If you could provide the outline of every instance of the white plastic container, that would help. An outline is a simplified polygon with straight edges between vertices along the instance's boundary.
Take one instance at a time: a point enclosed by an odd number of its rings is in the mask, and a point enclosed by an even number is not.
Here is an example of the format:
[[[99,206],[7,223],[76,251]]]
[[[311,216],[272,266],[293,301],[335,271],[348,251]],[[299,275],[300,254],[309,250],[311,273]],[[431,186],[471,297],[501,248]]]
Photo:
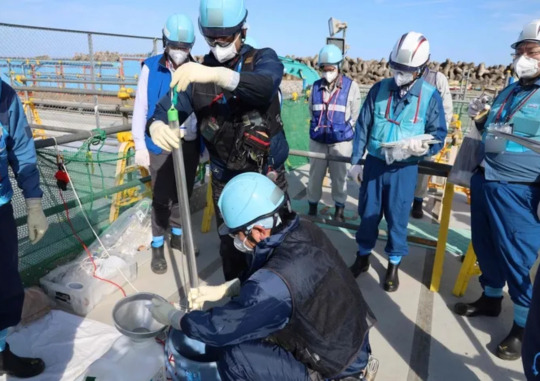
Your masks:
[[[102,357],[90,365],[83,375],[78,381],[166,381],[165,366],[165,356],[163,347],[153,339],[136,342],[125,336],[121,336]]]
[[[81,261],[77,261],[57,268],[39,280],[40,284],[47,295],[59,305],[77,314],[84,316],[88,314],[105,296],[117,290],[117,287],[107,282],[92,277],[89,267],[90,262],[81,267]],[[137,275],[137,264],[135,258],[131,257],[110,257],[103,260],[95,259],[101,268],[95,274],[119,285],[124,286],[128,282],[124,279],[124,275],[130,282],[136,279]]]

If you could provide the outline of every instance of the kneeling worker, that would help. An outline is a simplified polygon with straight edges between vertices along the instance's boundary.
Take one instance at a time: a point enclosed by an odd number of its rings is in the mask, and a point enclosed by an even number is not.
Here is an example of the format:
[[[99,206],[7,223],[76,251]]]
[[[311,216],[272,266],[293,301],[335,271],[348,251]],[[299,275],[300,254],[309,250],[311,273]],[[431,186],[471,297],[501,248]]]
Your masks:
[[[246,255],[249,268],[244,279],[236,279],[219,286],[199,287],[198,296],[189,300],[198,304],[231,296],[231,300],[222,306],[203,311],[193,311],[186,314],[175,309],[171,304],[154,299],[151,311],[156,320],[183,331],[189,337],[221,349],[218,367],[222,380],[285,380],[362,379],[370,353],[368,332],[375,319],[352,275],[337,251],[320,228],[308,221],[301,220],[290,208],[283,191],[265,176],[257,173],[243,173],[233,178],[225,187],[218,202],[226,227],[222,224],[221,233],[234,235],[235,247]]]

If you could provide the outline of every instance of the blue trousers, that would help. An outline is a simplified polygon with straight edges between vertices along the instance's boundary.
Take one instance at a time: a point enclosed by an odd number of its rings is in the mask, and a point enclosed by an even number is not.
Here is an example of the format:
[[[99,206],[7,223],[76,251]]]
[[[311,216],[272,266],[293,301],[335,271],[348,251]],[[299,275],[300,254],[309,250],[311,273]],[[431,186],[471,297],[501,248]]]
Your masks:
[[[20,321],[24,297],[24,291],[18,269],[18,249],[17,230],[14,218],[12,205],[9,203],[0,206],[0,330],[17,325]]]
[[[307,369],[305,365],[295,359],[293,355],[289,352],[277,345],[259,340],[253,340],[236,345],[224,347],[220,354],[220,358],[218,362],[218,368],[220,375],[222,381],[309,381],[310,377]],[[344,372],[342,378],[352,374],[350,372],[359,372],[367,365],[368,359],[371,352],[368,335],[366,337],[363,346],[355,362]]]
[[[538,204],[540,200],[540,188],[521,184],[511,184],[494,181],[486,181],[483,173],[478,172],[471,178],[471,216],[472,242],[482,273],[480,280],[482,287],[503,288],[507,281],[510,297],[515,304],[528,308],[531,304],[532,288],[529,276],[529,272],[537,257],[537,252],[540,248],[540,222],[536,214]]]
[[[403,256],[408,255],[407,236],[407,227],[418,174],[418,168],[417,164],[401,163],[394,163],[390,165],[374,156],[368,155],[365,162],[363,176],[363,181],[360,188],[358,210],[361,220],[359,228],[356,234],[356,240],[359,250],[358,255],[367,255],[374,249],[377,240],[379,224],[384,214],[388,228],[388,239],[385,249],[386,255]]]
[[[532,301],[525,329],[522,351],[522,360],[525,374],[528,380],[540,380],[540,276],[537,276],[534,283],[532,297]]]

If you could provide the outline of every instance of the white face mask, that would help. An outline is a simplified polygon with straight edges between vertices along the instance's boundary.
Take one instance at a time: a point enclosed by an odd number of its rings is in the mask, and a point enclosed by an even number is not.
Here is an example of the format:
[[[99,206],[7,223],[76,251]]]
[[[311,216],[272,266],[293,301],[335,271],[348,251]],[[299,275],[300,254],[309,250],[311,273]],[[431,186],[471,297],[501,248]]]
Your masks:
[[[538,73],[539,69],[538,65],[539,61],[533,58],[522,55],[514,61],[514,68],[516,73],[519,78],[524,78],[524,79],[533,77]]]
[[[168,54],[172,61],[177,65],[179,65],[186,61],[187,58],[189,53],[183,50],[179,49],[175,49],[169,48],[168,50]]]
[[[393,76],[396,83],[398,87],[401,87],[410,83],[414,80],[414,74],[409,72],[398,71],[394,71]]]
[[[234,239],[234,245],[236,249],[243,253],[247,253],[248,254],[253,252],[254,250],[253,248],[249,247],[246,243],[247,237],[242,240],[237,236],[235,236]]]
[[[222,47],[218,45],[214,46],[216,47],[211,47],[211,51],[216,59],[221,63],[228,61],[235,57],[237,55],[236,42],[240,35],[238,35],[232,43],[225,47]]]
[[[332,83],[338,76],[338,71],[336,70],[332,71],[327,71],[323,72],[323,77],[328,83]]]

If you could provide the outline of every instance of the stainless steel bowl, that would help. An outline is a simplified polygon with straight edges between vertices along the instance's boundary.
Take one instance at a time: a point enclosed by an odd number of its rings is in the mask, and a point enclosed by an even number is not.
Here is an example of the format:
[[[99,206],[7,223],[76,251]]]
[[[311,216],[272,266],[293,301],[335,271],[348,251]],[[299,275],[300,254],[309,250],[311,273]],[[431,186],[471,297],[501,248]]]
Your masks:
[[[113,309],[113,320],[118,331],[136,341],[144,340],[155,337],[165,330],[166,326],[154,319],[148,308],[152,304],[151,299],[156,298],[166,301],[165,299],[158,295],[152,293],[140,292],[126,297],[117,302]]]

